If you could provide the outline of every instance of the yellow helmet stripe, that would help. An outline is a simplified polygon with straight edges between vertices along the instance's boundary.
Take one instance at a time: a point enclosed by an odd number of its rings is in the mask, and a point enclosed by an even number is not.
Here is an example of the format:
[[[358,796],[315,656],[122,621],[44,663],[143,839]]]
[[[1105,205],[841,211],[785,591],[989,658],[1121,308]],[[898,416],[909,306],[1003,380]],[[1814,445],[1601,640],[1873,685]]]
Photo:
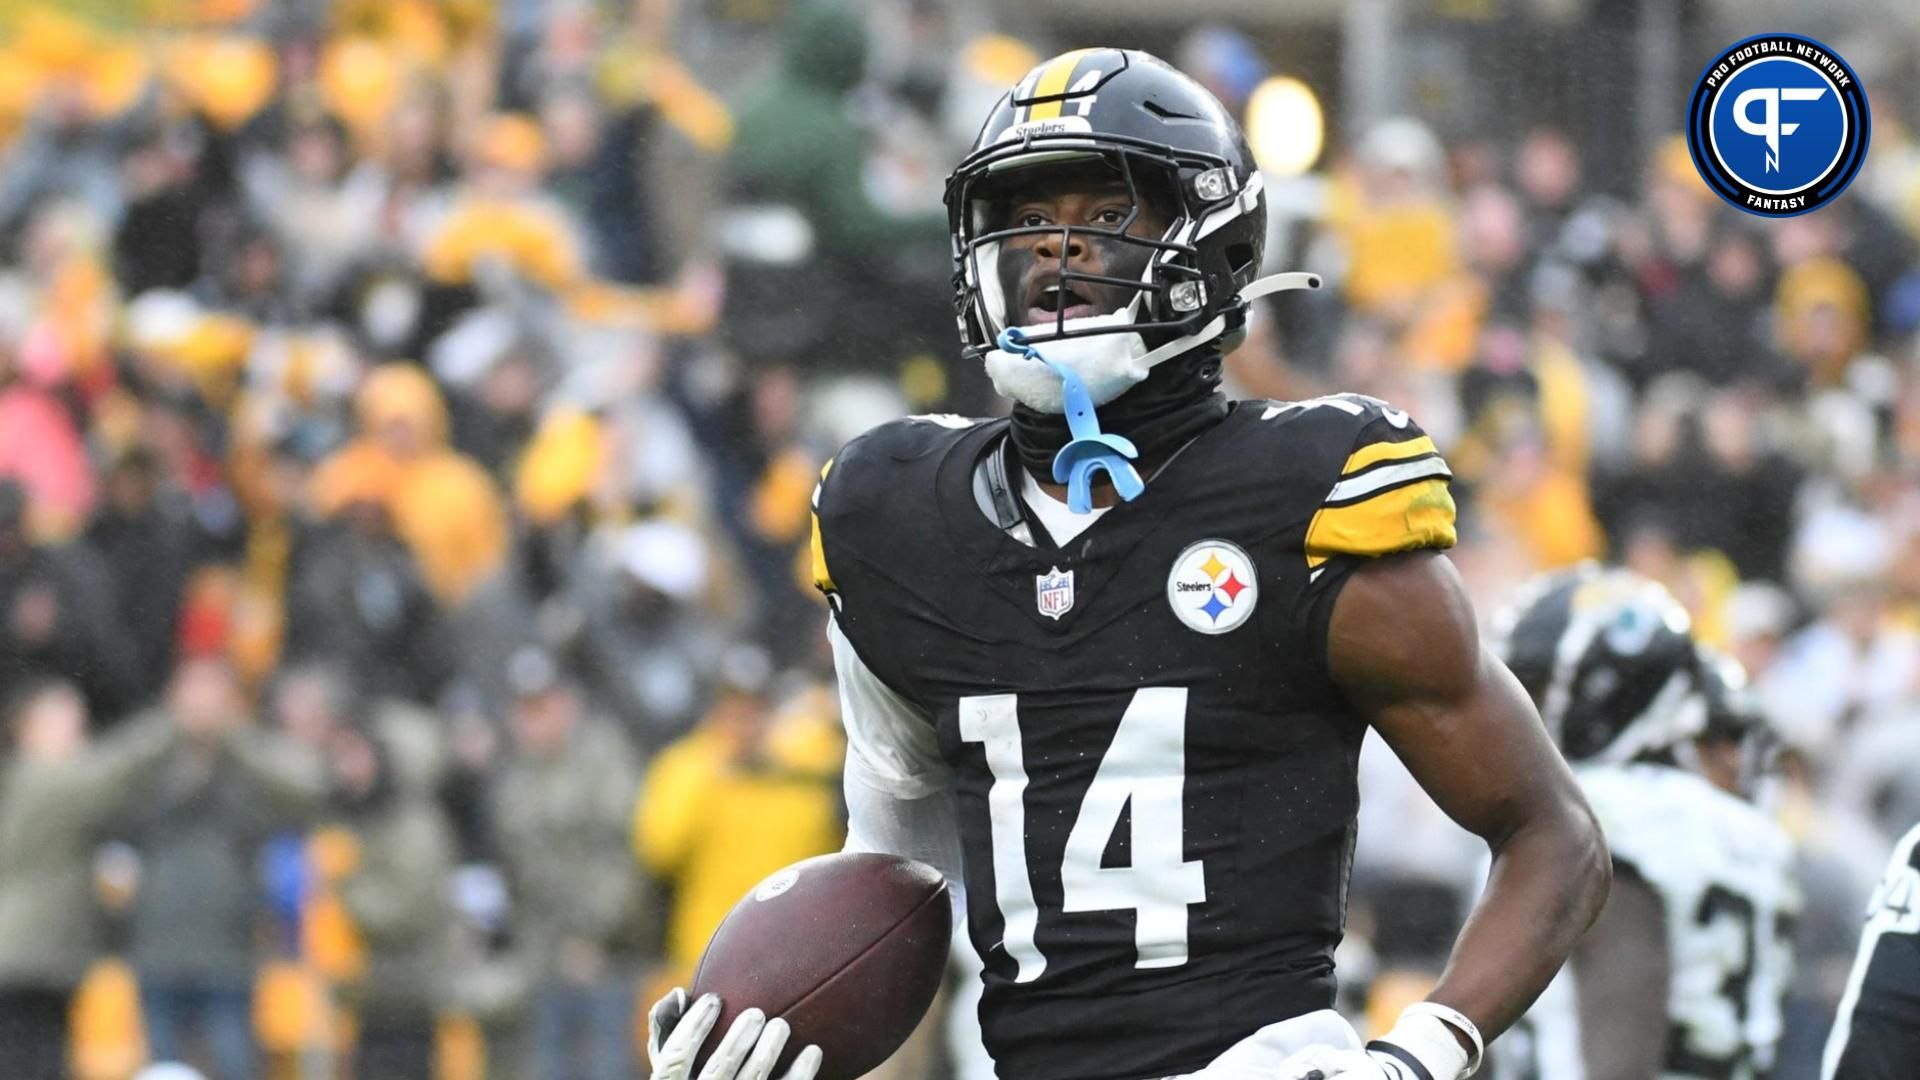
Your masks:
[[[1091,49],[1080,49],[1065,53],[1047,62],[1032,95],[1036,98],[1055,98],[1049,101],[1036,101],[1030,109],[1029,118],[1034,120],[1058,118],[1061,114],[1063,101],[1058,96],[1065,93],[1075,69],[1083,58],[1097,50]]]

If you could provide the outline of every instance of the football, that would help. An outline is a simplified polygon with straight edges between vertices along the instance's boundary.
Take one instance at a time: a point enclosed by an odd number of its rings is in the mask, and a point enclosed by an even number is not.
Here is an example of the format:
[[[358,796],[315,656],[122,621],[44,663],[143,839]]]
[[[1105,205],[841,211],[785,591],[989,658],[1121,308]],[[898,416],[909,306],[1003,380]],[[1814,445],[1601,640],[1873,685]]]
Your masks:
[[[771,874],[739,901],[716,930],[695,970],[690,995],[719,994],[724,1009],[695,1066],[700,1067],[739,1014],[754,1007],[790,1023],[793,1035],[773,1074],[780,1077],[805,1045],[819,1045],[824,1056],[819,1080],[854,1080],[880,1065],[906,1041],[929,1007],[945,973],[953,919],[947,884],[939,871],[916,861],[879,853],[842,853],[809,858]]]

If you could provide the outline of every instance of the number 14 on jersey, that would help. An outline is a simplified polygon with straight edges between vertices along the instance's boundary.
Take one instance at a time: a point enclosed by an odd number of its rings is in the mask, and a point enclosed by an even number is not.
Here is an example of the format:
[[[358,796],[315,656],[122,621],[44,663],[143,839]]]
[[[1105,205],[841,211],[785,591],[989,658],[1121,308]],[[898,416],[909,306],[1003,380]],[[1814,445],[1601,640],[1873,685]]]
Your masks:
[[[1188,906],[1206,900],[1203,864],[1183,859],[1187,689],[1162,687],[1137,690],[1122,716],[1112,742],[1088,788],[1067,839],[1059,872],[1065,913],[1132,909],[1136,916],[1136,968],[1178,967],[1188,960]],[[1044,973],[1047,961],[1034,941],[1039,918],[1026,844],[1025,793],[1028,784],[1015,694],[961,698],[957,715],[962,739],[981,744],[993,779],[988,798],[997,904],[1004,923],[1003,947],[1018,964],[1016,982],[1032,982]],[[1103,867],[1103,856],[1129,802],[1131,866]]]

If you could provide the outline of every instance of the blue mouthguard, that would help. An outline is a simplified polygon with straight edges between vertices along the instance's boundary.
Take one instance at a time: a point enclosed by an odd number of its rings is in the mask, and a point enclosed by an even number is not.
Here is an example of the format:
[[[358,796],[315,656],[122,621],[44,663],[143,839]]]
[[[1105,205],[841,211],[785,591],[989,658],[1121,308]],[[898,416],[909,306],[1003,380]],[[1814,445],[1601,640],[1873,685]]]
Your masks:
[[[997,342],[1002,350],[1042,362],[1062,380],[1066,419],[1073,438],[1057,454],[1051,466],[1055,482],[1068,484],[1068,506],[1074,513],[1089,513],[1093,509],[1091,488],[1096,470],[1105,470],[1119,495],[1130,502],[1143,492],[1145,484],[1129,460],[1139,456],[1133,443],[1121,435],[1102,433],[1090,394],[1083,381],[1074,371],[1047,359],[1039,350],[1031,345],[1020,328],[1008,328],[1000,333]]]

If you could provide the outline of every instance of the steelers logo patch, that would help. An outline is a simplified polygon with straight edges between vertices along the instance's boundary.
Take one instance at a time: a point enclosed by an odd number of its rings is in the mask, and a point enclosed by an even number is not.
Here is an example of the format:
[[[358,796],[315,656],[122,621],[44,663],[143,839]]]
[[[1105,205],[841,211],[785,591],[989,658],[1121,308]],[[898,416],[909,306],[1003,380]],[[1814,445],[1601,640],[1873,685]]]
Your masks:
[[[1167,585],[1168,601],[1174,613],[1186,626],[1205,634],[1223,634],[1245,623],[1255,609],[1258,593],[1257,576],[1252,560],[1243,549],[1225,540],[1207,539],[1188,545],[1174,561]]]

